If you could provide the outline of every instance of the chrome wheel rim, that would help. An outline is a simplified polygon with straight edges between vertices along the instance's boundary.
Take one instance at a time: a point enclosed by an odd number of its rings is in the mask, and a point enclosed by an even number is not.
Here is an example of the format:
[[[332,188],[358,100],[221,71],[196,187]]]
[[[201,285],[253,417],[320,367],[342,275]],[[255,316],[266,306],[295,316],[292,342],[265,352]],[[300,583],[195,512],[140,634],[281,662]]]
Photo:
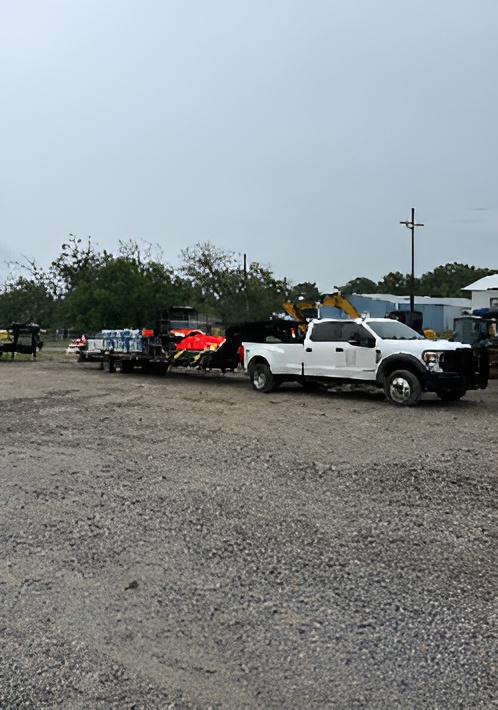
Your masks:
[[[261,389],[265,386],[266,380],[265,374],[264,373],[260,371],[256,371],[254,374],[253,381],[256,388],[257,389]]]
[[[389,390],[390,396],[392,400],[399,403],[403,403],[408,402],[410,398],[412,393],[412,389],[409,382],[405,378],[401,377],[395,377],[391,382],[389,386]]]

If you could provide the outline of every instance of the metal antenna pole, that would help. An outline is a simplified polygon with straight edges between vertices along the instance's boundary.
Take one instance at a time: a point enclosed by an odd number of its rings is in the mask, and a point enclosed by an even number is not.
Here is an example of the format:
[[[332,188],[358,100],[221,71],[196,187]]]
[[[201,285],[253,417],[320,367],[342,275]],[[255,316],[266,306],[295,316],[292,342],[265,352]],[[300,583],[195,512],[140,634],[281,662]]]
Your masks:
[[[415,241],[415,227],[421,227],[425,225],[421,223],[415,223],[415,208],[411,208],[411,221],[402,221],[399,223],[404,225],[411,230],[411,273],[410,296],[410,311],[413,315],[414,307],[414,295],[415,269],[414,265],[415,257],[414,259],[415,253],[414,243]]]

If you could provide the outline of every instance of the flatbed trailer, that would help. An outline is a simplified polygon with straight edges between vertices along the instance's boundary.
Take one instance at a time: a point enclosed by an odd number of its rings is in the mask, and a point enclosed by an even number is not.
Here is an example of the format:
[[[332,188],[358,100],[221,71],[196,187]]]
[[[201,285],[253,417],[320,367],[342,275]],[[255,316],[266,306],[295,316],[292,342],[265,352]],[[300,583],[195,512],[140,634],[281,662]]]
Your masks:
[[[105,330],[87,338],[85,347],[80,348],[78,361],[98,361],[102,370],[109,372],[130,372],[136,368],[158,374],[164,374],[170,365],[171,354],[162,336],[156,336],[150,331],[119,329],[117,330]]]
[[[127,330],[106,330],[87,337],[85,346],[80,348],[78,360],[88,362],[99,362],[101,369],[110,372],[120,372],[127,373],[139,368],[144,372],[155,372],[163,374],[169,369],[193,369],[205,371],[219,370],[223,373],[232,372],[243,366],[243,356],[242,341],[247,340],[254,342],[292,342],[299,337],[299,332],[294,321],[279,319],[268,321],[247,322],[227,327],[224,341],[216,348],[209,347],[201,351],[176,349],[176,339],[169,333],[156,335],[151,331]]]

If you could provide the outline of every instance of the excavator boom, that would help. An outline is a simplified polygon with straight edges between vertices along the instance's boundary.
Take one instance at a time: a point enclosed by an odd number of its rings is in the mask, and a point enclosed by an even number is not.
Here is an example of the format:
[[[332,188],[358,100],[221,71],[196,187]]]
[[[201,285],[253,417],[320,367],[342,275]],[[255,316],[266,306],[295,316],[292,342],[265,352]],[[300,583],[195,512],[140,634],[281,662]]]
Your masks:
[[[346,313],[351,318],[356,318],[360,317],[360,313],[356,309],[349,301],[346,297],[342,295],[340,291],[338,291],[333,294],[322,295],[321,298],[320,306],[332,306]]]
[[[312,318],[316,318],[320,307],[323,306],[332,306],[344,312],[351,318],[359,318],[360,314],[341,292],[338,291],[332,294],[327,294],[321,295],[319,301],[301,301],[295,302],[288,300],[283,303],[283,307],[286,312],[298,321],[300,330],[304,332],[307,327],[307,321]]]

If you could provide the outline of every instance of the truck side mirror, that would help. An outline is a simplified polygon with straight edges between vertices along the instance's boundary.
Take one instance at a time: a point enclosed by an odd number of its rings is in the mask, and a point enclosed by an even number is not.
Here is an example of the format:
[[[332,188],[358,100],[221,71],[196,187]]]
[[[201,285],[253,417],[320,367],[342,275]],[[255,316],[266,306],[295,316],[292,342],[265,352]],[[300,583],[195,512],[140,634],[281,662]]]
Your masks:
[[[370,336],[362,337],[355,335],[348,340],[349,344],[356,346],[371,348],[374,348],[376,344],[375,338]]]

